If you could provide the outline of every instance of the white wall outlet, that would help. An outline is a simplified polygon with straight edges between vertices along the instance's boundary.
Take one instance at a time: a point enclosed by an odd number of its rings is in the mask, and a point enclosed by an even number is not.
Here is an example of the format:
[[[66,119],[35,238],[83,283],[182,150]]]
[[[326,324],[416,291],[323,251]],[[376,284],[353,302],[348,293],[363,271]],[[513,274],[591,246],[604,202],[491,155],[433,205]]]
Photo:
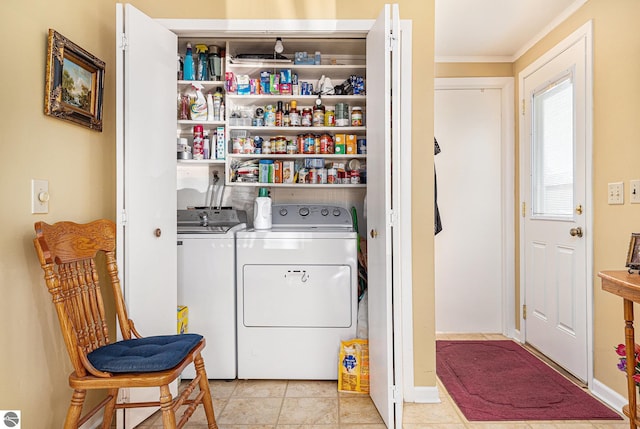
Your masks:
[[[608,204],[612,205],[613,204],[624,204],[624,187],[623,182],[617,182],[613,183],[608,183]]]
[[[42,180],[32,179],[31,183],[32,193],[31,197],[32,203],[32,214],[44,214],[48,213],[49,191],[49,185],[47,180]]]
[[[630,180],[630,197],[629,199],[630,203],[634,204],[636,203],[640,203],[640,179],[635,179],[637,180]]]

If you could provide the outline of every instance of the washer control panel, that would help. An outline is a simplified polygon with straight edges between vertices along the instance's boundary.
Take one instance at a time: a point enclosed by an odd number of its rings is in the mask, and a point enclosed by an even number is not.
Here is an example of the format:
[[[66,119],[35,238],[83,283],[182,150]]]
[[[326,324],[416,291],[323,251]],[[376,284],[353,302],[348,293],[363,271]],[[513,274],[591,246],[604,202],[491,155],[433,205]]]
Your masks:
[[[353,228],[352,218],[349,212],[343,207],[327,205],[319,205],[313,204],[309,205],[291,204],[281,204],[272,206],[272,225],[282,227],[295,227],[304,226],[312,228],[335,227]]]

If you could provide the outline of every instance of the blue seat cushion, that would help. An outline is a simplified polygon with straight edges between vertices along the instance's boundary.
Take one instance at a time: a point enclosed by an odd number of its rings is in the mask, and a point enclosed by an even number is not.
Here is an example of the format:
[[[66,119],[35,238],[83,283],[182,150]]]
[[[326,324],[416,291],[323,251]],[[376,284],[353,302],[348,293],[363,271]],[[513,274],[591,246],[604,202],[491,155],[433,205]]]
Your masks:
[[[116,373],[131,373],[154,372],[171,369],[180,363],[199,342],[203,337],[197,334],[181,334],[177,335],[154,336],[137,339],[124,340],[101,347],[88,354],[87,358],[96,369],[107,372]]]

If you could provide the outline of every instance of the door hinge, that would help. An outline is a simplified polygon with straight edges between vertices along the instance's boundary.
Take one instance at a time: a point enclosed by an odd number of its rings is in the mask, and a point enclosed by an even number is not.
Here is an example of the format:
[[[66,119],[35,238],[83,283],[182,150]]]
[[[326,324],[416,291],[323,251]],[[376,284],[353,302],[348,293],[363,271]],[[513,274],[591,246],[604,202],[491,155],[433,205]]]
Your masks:
[[[525,114],[525,101],[526,100],[522,99],[521,106],[522,116],[526,115]]]
[[[396,39],[393,34],[391,34],[388,36],[388,40],[389,50],[392,51],[393,51],[393,49],[395,42]]]
[[[128,47],[128,39],[125,33],[122,33],[121,36],[120,49],[124,51],[126,51]]]
[[[122,210],[121,215],[121,222],[122,226],[126,226],[127,222],[127,215],[126,210]]]
[[[390,227],[394,227],[396,223],[396,217],[397,219],[396,213],[394,210],[390,210],[388,213],[389,219],[388,217]]]
[[[526,320],[527,318],[527,308],[526,304],[523,304],[522,309],[523,316],[523,320]]]
[[[522,214],[522,217],[525,217],[526,215],[526,202],[522,202],[522,206],[521,210]]]
[[[391,386],[391,394],[393,403],[399,403],[400,401],[400,393],[398,388],[396,385],[392,385],[394,386]]]

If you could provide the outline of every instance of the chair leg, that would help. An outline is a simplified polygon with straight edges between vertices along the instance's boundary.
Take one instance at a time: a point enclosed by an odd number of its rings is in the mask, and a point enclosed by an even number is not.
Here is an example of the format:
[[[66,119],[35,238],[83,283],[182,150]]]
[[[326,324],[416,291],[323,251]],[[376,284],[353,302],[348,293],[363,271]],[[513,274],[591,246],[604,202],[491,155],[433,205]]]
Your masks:
[[[160,406],[162,413],[163,428],[168,429],[176,429],[176,420],[175,413],[172,407],[173,403],[173,398],[168,385],[161,385],[160,388]]]
[[[111,400],[105,405],[104,410],[104,414],[102,426],[102,429],[110,429],[113,418],[116,403],[119,389],[109,389],[107,393],[111,396]]]
[[[204,392],[202,402],[205,412],[209,429],[217,429],[218,427],[215,419],[215,415],[208,381],[203,359],[199,352],[194,359],[194,364],[196,371],[200,376],[199,386],[201,391]]]
[[[80,420],[83,406],[86,395],[86,390],[75,389],[73,393],[70,404],[65,421],[64,429],[77,429],[79,421]]]

